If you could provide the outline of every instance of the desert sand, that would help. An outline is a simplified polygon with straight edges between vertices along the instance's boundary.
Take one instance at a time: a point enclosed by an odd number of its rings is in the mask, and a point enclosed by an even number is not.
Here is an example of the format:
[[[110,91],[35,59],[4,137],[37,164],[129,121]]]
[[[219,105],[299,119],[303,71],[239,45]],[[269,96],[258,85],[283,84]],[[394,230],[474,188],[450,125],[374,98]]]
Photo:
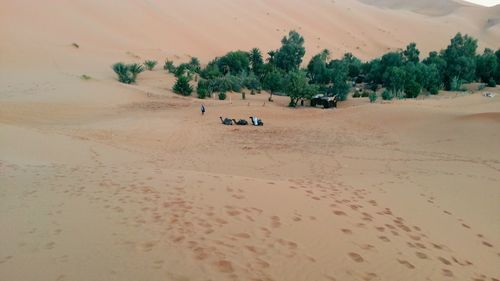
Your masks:
[[[288,98],[278,97],[270,104],[265,93],[245,97],[230,93],[231,101],[204,100],[208,112],[203,116],[199,113],[200,99],[179,97],[170,91],[175,79],[160,68],[140,74],[136,85],[118,84],[109,66],[116,61],[137,62],[150,59],[183,61],[194,55],[206,61],[229,50],[256,47],[266,50],[278,47],[280,37],[293,28],[305,34],[309,58],[317,49],[330,48],[334,56],[349,50],[363,58],[370,58],[415,40],[426,51],[444,47],[451,36],[459,31],[478,37],[481,47],[498,47],[499,30],[497,7],[488,9],[461,2],[438,1],[437,7],[413,5],[411,1],[323,1],[193,1],[2,1],[0,12],[0,250],[0,280],[298,280],[500,280],[500,90],[488,88],[474,93],[444,93],[436,97],[371,104],[365,99],[347,100],[338,109],[286,108]],[[256,114],[265,121],[265,127],[222,127],[218,117],[246,118]],[[481,96],[485,90],[497,94],[493,99]],[[83,74],[89,75],[91,80],[81,80]]]

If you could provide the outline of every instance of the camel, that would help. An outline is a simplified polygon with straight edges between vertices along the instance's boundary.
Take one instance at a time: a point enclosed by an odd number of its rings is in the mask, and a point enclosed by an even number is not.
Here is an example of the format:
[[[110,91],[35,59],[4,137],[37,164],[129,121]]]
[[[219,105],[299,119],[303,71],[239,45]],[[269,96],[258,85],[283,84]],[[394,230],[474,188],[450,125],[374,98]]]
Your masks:
[[[233,125],[233,121],[232,120],[228,118],[224,118],[224,120],[221,116],[220,119],[222,123],[222,124],[227,125]]]
[[[248,124],[248,122],[246,120],[242,119],[241,119],[237,121],[234,119],[231,120],[235,123],[234,124],[241,126],[249,125]]]
[[[263,126],[264,124],[262,120],[254,116],[255,117],[250,116],[252,117],[249,117],[252,123],[252,125],[257,126]]]

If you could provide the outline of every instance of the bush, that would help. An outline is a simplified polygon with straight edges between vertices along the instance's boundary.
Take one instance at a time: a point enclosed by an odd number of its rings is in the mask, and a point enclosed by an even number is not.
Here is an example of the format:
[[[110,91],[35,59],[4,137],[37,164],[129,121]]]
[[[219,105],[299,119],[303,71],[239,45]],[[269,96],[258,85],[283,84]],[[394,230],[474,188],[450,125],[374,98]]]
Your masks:
[[[202,79],[201,78],[198,82],[197,89],[198,98],[200,99],[204,99],[209,96],[211,92],[210,89],[209,81]]]
[[[437,95],[439,92],[439,88],[437,86],[433,86],[429,89],[429,93],[432,95]]]
[[[218,95],[219,100],[225,100],[227,96],[225,92],[220,92]]]
[[[489,82],[488,80],[488,87],[496,87],[496,85],[497,85],[495,80],[493,78],[490,78]]]
[[[353,98],[357,98],[361,97],[361,93],[360,92],[356,90],[353,95]]]
[[[364,91],[363,91],[361,95],[361,97],[369,97],[371,93],[372,92]]]
[[[460,91],[461,89],[462,84],[459,78],[457,77],[453,77],[450,83],[450,90],[453,91]]]
[[[153,60],[147,60],[144,62],[144,66],[150,71],[152,71],[157,64],[157,61]]]
[[[179,76],[173,88],[173,91],[178,94],[180,94],[184,96],[188,96],[192,94],[193,89],[189,83],[189,78],[185,76]]]
[[[213,90],[215,91],[224,92],[231,91],[236,92],[240,92],[242,88],[242,82],[240,78],[236,76],[230,75],[224,75],[226,76],[216,78],[211,80],[210,79],[210,84]]]
[[[173,62],[174,61],[166,60],[163,68],[170,73],[172,73],[172,74],[176,72],[176,68]]]
[[[122,83],[128,84],[135,83],[138,74],[144,71],[144,69],[142,65],[134,63],[132,64],[125,64],[120,62],[113,65],[112,68],[114,71],[118,76],[118,80]]]
[[[378,98],[378,97],[376,93],[377,92],[370,92],[368,96],[371,103],[375,103]]]
[[[381,95],[382,99],[385,100],[391,100],[395,97],[394,96],[392,92],[388,90],[384,90],[382,94]]]
[[[420,84],[413,80],[409,80],[405,86],[405,91],[407,99],[408,98],[417,98],[420,93],[422,88]]]
[[[242,86],[250,90],[257,90],[261,89],[261,84],[260,82],[255,75],[256,74],[251,73],[248,75],[243,75],[242,78]]]

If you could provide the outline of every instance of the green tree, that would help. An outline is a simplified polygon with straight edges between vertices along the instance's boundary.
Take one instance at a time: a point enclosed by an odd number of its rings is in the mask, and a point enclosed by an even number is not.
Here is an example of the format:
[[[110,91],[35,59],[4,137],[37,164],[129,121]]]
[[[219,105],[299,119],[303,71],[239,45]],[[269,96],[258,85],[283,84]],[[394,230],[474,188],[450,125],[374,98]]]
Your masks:
[[[220,72],[224,74],[224,75],[229,73],[233,75],[239,74],[244,71],[248,72],[250,64],[249,57],[248,53],[243,51],[233,51],[228,53],[224,56],[219,58],[217,62]]]
[[[463,36],[458,32],[453,39],[452,37],[450,44],[443,52],[443,58],[446,62],[446,68],[444,80],[447,89],[451,89],[451,83],[454,78],[458,79],[460,85],[462,81],[471,82],[475,78],[476,70],[476,60],[477,40],[467,35]]]
[[[249,56],[249,57],[251,69],[255,75],[259,76],[260,77],[262,73],[264,64],[261,51],[257,48],[254,48],[250,51]]]
[[[494,75],[496,83],[496,84],[500,84],[500,49],[498,49],[495,53],[495,54],[497,58],[497,67]]]
[[[438,74],[439,82],[435,84],[437,85],[441,85],[444,83],[446,70],[446,62],[442,56],[438,52],[432,51],[427,58],[423,60],[423,63],[429,66],[434,65],[438,72]]]
[[[214,79],[214,78],[222,76],[222,72],[219,69],[217,62],[217,60],[212,60],[214,61],[209,62],[205,68],[200,71],[200,76],[205,79]]]
[[[405,62],[417,63],[421,60],[419,58],[420,52],[417,48],[415,43],[411,42],[402,53],[404,61]]]
[[[334,95],[337,95],[337,97],[341,102],[347,99],[350,87],[347,81],[348,79],[348,65],[344,61],[340,60],[332,60],[328,65],[330,77],[331,85],[329,92]]]
[[[283,38],[281,42],[282,44],[281,49],[277,50],[272,60],[275,65],[283,71],[288,72],[293,70],[297,70],[302,62],[303,57],[305,54],[304,42],[304,38],[300,34],[295,31],[290,31],[288,35]]]
[[[200,63],[198,58],[194,57],[193,56],[188,64],[188,66],[189,70],[195,73],[200,73],[201,68]]]
[[[198,98],[203,99],[204,99],[209,96],[210,96],[211,92],[210,85],[209,81],[208,81],[204,79],[199,79],[201,80],[198,80],[197,88],[197,92]]]
[[[181,76],[177,78],[176,82],[173,87],[173,91],[178,94],[180,94],[184,96],[188,96],[192,94],[193,89],[189,83],[189,78],[186,76]]]
[[[273,94],[283,89],[283,77],[282,73],[278,70],[274,69],[266,73],[263,79],[262,84],[263,89],[269,91],[270,94],[269,101],[272,101],[272,98]]]
[[[362,62],[356,57],[351,53],[345,53],[342,59],[343,62],[347,65],[348,69],[348,77],[352,80],[353,80],[358,77],[361,73]]]
[[[285,79],[286,83],[285,84],[285,88],[286,94],[290,97],[290,101],[289,106],[291,107],[295,107],[300,99],[306,99],[310,98],[315,94],[316,90],[315,86],[309,84],[306,75],[303,71],[295,70],[288,73]]]
[[[406,73],[402,67],[393,66],[393,67],[388,68],[386,72],[384,74],[384,87],[388,89],[393,93],[397,95],[395,96],[401,97],[401,96],[404,91],[405,87],[406,76],[405,78]]]
[[[478,79],[485,83],[490,83],[491,80],[495,80],[495,75],[497,70],[498,64],[497,58],[494,52],[490,49],[486,48],[483,54],[477,57],[477,65],[476,74]]]
[[[307,66],[307,75],[312,83],[319,84],[328,84],[330,79],[328,72],[327,65],[327,60],[329,57],[329,51],[325,49],[320,53],[312,57],[310,61]]]

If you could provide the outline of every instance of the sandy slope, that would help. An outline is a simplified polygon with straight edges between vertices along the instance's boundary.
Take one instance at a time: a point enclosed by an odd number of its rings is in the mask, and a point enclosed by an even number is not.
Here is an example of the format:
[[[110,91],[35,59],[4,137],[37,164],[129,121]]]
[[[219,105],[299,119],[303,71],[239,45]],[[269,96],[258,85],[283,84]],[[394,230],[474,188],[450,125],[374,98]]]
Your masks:
[[[479,95],[448,94],[424,100],[371,104],[366,100],[349,100],[339,110],[286,109],[287,99],[277,97],[274,104],[265,103],[266,94],[250,96],[243,102],[238,95],[231,95],[232,103],[207,100],[207,115],[199,116],[199,100],[172,95],[173,78],[160,70],[141,74],[136,85],[119,85],[108,66],[117,60],[138,61],[147,58],[187,58],[186,53],[206,59],[231,49],[249,47],[276,48],[280,38],[288,29],[302,27],[310,49],[328,47],[338,51],[366,42],[359,54],[368,57],[415,39],[428,48],[444,44],[456,28],[480,36],[483,45],[495,45],[495,25],[487,32],[481,32],[482,15],[496,16],[494,12],[472,6],[460,7],[444,17],[431,17],[409,11],[375,7],[351,1],[292,1],[239,1],[161,1],[123,1],[2,1],[0,12],[0,244],[0,280],[480,280],[499,281],[500,239],[500,192],[498,188],[500,179],[500,91],[492,100]],[[218,123],[218,116],[245,118],[256,113],[265,120],[266,127],[224,127]],[[87,82],[78,77],[84,73],[93,77]],[[191,2],[196,2],[198,10],[189,9]],[[73,42],[81,44],[79,49],[69,46]],[[410,25],[412,34],[402,30]]]

